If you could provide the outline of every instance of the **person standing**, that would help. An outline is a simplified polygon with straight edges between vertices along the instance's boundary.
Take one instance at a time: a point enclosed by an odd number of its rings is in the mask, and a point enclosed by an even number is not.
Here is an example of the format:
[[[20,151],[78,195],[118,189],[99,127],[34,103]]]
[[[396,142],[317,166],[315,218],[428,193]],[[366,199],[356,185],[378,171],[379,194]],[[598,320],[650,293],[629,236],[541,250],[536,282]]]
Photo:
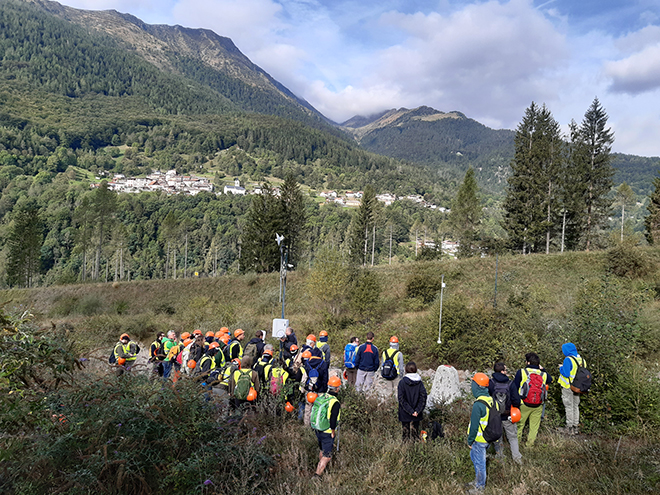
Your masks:
[[[175,331],[171,330],[167,332],[167,336],[163,340],[163,349],[165,357],[163,361],[163,378],[169,379],[173,367],[173,363],[171,355],[171,350],[176,344],[177,335]]]
[[[517,371],[514,380],[514,385],[522,402],[520,406],[521,416],[517,429],[518,442],[521,443],[525,425],[529,419],[529,431],[526,446],[531,447],[534,445],[539,429],[542,416],[542,407],[547,395],[547,388],[552,382],[552,378],[544,369],[540,364],[540,357],[535,353],[529,353],[525,355],[526,363],[526,367]]]
[[[244,331],[241,329],[236,329],[234,332],[234,338],[228,346],[228,351],[227,360],[231,361],[235,359],[242,359],[243,355],[243,349],[241,346],[241,342],[244,338]]]
[[[319,334],[319,338],[317,343],[317,347],[321,350],[324,359],[328,368],[330,367],[330,362],[331,354],[330,347],[328,343],[328,332],[323,330]]]
[[[578,367],[582,366],[586,368],[586,361],[578,354],[576,346],[572,343],[566,343],[562,345],[562,352],[565,358],[559,369],[560,373],[558,381],[562,389],[562,401],[565,408],[566,416],[566,433],[573,435],[579,434],[579,422],[580,416],[579,412],[580,394],[572,391],[571,386],[576,375]]]
[[[475,471],[475,480],[472,488],[467,492],[470,494],[481,494],[485,488],[487,478],[486,463],[486,454],[489,444],[484,435],[489,419],[491,413],[497,413],[497,405],[488,393],[489,377],[483,373],[476,373],[472,379],[471,384],[471,390],[475,400],[471,414],[467,442],[470,449],[470,457],[473,463]]]
[[[165,336],[165,332],[158,332],[155,341],[151,344],[150,349],[150,357],[149,361],[153,366],[152,372],[154,376],[163,377],[163,365],[162,363],[165,356],[162,349],[162,341]]]
[[[356,390],[366,392],[370,390],[372,386],[375,373],[378,369],[380,364],[378,348],[373,344],[374,336],[374,332],[368,332],[366,342],[359,347],[356,353],[356,366],[357,370],[356,386]]]
[[[232,410],[240,409],[245,404],[252,401],[250,398],[250,389],[254,389],[258,393],[260,385],[258,373],[251,368],[253,364],[250,358],[246,357],[240,363],[240,369],[236,369],[229,377],[228,386],[229,392],[231,399],[230,403]]]
[[[419,438],[419,429],[420,423],[427,399],[427,392],[420,376],[417,372],[417,367],[415,362],[410,362],[405,365],[405,376],[399,381],[397,389],[398,403],[398,419],[402,423],[403,437],[403,441],[411,440],[411,424],[412,426],[412,439],[415,440]]]
[[[502,426],[510,446],[513,460],[520,465],[522,457],[520,453],[519,448],[516,424],[512,422],[510,418],[512,406],[520,409],[520,398],[513,383],[509,378],[507,374],[507,369],[504,363],[500,362],[494,364],[494,371],[488,386],[490,396],[500,404],[501,412]],[[504,458],[503,438],[501,438],[494,443],[496,454],[499,458]]]
[[[355,386],[356,382],[357,373],[357,369],[355,365],[356,352],[359,345],[359,338],[354,336],[353,336],[345,347],[344,350],[344,362],[345,370],[344,375],[347,381],[350,385]]]
[[[381,376],[384,378],[384,391],[386,391],[388,396],[390,396],[397,392],[399,383],[404,374],[404,365],[403,356],[399,349],[399,341],[397,336],[392,336],[389,341],[389,348],[385,350],[382,354]]]
[[[341,406],[337,397],[338,391],[341,385],[341,379],[337,376],[332,376],[328,381],[328,391],[319,395],[315,400],[311,413],[311,425],[316,435],[320,451],[319,454],[319,461],[315,473],[315,477],[320,477],[331,460],[332,452],[339,422]]]
[[[137,343],[131,340],[128,334],[125,333],[120,336],[119,342],[114,347],[114,353],[115,361],[119,366],[117,369],[117,376],[121,376],[125,372],[129,372],[136,361],[140,349]]]

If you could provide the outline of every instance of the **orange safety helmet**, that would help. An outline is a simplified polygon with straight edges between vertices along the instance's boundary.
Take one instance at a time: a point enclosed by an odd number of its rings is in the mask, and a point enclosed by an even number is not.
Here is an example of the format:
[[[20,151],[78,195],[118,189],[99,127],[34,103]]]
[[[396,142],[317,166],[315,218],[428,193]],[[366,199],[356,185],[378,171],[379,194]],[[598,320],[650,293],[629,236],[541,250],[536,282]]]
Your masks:
[[[267,354],[271,356],[272,358],[273,354],[273,350],[271,349],[264,349],[263,354]]]
[[[123,340],[125,338],[130,340],[130,336],[126,333],[125,333],[121,335],[119,340]]]
[[[257,394],[256,390],[252,387],[251,387],[247,396],[247,400],[252,402],[253,401],[257,398]]]
[[[223,334],[223,332],[219,330],[220,331],[215,332],[214,336],[216,339],[220,339],[220,338]]]
[[[314,392],[309,392],[306,394],[306,398],[307,402],[312,403],[314,403],[318,396],[318,394]]]
[[[220,332],[227,334],[229,333],[229,329],[226,327],[221,327]]]
[[[193,335],[203,335],[203,333],[200,329],[196,329],[193,331]]]
[[[235,358],[231,361],[240,367],[241,365],[241,360],[239,358]]]
[[[117,363],[120,365],[124,365],[126,363],[126,359],[122,357],[121,357],[117,359]]]
[[[293,412],[295,409],[293,405],[289,402],[287,402],[285,406],[285,410],[288,412]]]
[[[215,335],[213,331],[207,331],[207,334],[206,332],[205,337],[215,337]]]
[[[307,340],[311,340],[315,342],[317,341],[317,339],[315,335],[311,334],[309,334],[306,339]]]
[[[329,378],[328,382],[328,386],[335,388],[339,388],[340,387],[342,383],[340,377],[336,376],[333,376]]]
[[[214,349],[219,348],[219,343],[214,341],[209,344],[209,349]]]
[[[487,375],[483,373],[479,372],[473,376],[472,380],[474,381],[479,385],[483,387],[488,387],[489,383],[489,379]]]
[[[399,343],[399,340],[397,336],[392,336],[389,340],[390,343]]]
[[[191,334],[188,332],[183,332],[180,337],[182,341],[190,338]]]
[[[224,344],[228,344],[230,338],[228,334],[222,334],[222,335],[219,340],[223,342]]]
[[[320,337],[326,337],[328,336],[328,332],[323,330],[319,334]]]
[[[299,348],[298,347],[296,344],[292,344],[290,347],[290,352],[293,353],[297,352]]]
[[[196,361],[192,359],[189,359],[187,363],[188,368],[193,369],[196,367]]]
[[[312,356],[311,352],[309,350],[302,352],[302,358],[305,359],[310,359]]]
[[[243,330],[239,328],[234,331],[234,336],[235,338],[239,337],[239,336],[244,334],[244,332]]]
[[[510,412],[510,419],[512,423],[516,423],[520,421],[521,419],[521,413],[520,409],[514,406],[512,406]]]
[[[189,338],[186,338],[183,342],[184,347],[186,347],[193,342],[193,340]]]

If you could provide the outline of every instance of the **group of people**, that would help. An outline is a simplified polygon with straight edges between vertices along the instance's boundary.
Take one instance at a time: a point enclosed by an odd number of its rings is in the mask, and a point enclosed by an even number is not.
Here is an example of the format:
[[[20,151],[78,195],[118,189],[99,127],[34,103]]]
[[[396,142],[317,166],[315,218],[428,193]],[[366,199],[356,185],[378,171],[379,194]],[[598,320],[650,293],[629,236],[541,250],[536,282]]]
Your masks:
[[[535,353],[527,353],[525,357],[526,364],[510,379],[506,365],[501,362],[495,363],[493,373],[490,379],[485,373],[477,373],[472,377],[471,390],[475,400],[472,408],[467,441],[471,450],[470,455],[475,471],[475,480],[471,485],[468,493],[478,494],[484,491],[487,477],[486,468],[486,453],[490,445],[494,445],[496,456],[502,459],[504,455],[503,448],[503,436],[507,437],[514,463],[522,464],[522,458],[518,444],[522,441],[525,426],[529,423],[526,447],[534,446],[543,415],[549,387],[553,382],[552,376],[541,366],[539,356]],[[567,343],[562,346],[562,352],[565,358],[559,369],[558,382],[562,388],[562,400],[566,413],[566,426],[562,431],[570,436],[579,434],[579,411],[580,395],[588,391],[591,384],[591,376],[588,371],[586,361],[578,354],[576,346],[572,343]]]
[[[290,326],[281,337],[278,351],[270,344],[265,343],[265,332],[259,331],[243,346],[245,333],[241,328],[231,332],[225,326],[217,332],[183,332],[179,337],[173,330],[166,334],[159,332],[150,347],[150,360],[153,375],[175,381],[183,374],[193,377],[205,388],[227,398],[232,410],[250,409],[259,396],[273,396],[289,413],[297,410],[291,403],[298,404],[298,419],[315,430],[320,452],[315,476],[321,476],[330,460],[339,422],[341,406],[336,396],[342,384],[341,376],[330,374],[330,350],[327,331],[320,331],[318,338],[310,333],[301,347],[294,331]],[[478,493],[484,489],[486,481],[486,451],[492,442],[497,456],[504,458],[503,435],[507,438],[514,462],[523,462],[519,447],[525,426],[530,423],[526,446],[534,445],[544,411],[548,388],[554,380],[541,365],[538,354],[527,353],[525,367],[518,370],[512,380],[504,363],[496,363],[491,377],[477,372],[470,383],[475,400],[472,410],[467,439],[476,477],[470,488],[471,492]],[[389,347],[381,354],[375,344],[373,332],[368,332],[364,343],[360,344],[359,337],[352,337],[344,349],[344,380],[358,391],[367,393],[372,388],[376,373],[380,371],[384,388],[398,398],[398,414],[404,440],[414,440],[420,438],[420,425],[427,400],[427,392],[414,362],[404,363],[397,336],[389,338]],[[562,346],[565,359],[559,370],[559,382],[566,411],[566,434],[578,434],[580,389],[573,385],[583,381],[582,371],[586,371],[586,364],[571,342]],[[123,333],[113,351],[119,372],[130,371],[136,360],[140,347]]]

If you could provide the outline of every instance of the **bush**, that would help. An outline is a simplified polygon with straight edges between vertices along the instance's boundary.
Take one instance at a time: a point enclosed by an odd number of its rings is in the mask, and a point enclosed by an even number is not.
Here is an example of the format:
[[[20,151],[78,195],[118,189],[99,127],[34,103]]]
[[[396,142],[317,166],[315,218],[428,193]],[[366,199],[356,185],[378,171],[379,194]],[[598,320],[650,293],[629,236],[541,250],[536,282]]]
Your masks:
[[[608,250],[606,258],[608,271],[620,277],[625,277],[631,279],[636,279],[648,274],[651,270],[652,266],[646,254],[638,248],[624,242],[616,245]]]
[[[421,300],[425,304],[430,304],[434,300],[441,289],[441,279],[438,275],[425,273],[421,271],[416,271],[406,283],[406,293],[408,298],[416,298]]]

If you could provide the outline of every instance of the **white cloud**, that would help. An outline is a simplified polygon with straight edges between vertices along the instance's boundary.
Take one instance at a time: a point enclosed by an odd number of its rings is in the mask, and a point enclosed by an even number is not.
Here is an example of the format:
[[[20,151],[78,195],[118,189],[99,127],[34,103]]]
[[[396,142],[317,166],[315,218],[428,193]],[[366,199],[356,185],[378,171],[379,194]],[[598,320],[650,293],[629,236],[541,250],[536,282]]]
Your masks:
[[[660,88],[660,26],[648,26],[617,40],[616,45],[623,57],[618,60],[612,60],[605,62],[603,68],[604,72],[611,80],[610,90],[615,93],[640,94]]]

